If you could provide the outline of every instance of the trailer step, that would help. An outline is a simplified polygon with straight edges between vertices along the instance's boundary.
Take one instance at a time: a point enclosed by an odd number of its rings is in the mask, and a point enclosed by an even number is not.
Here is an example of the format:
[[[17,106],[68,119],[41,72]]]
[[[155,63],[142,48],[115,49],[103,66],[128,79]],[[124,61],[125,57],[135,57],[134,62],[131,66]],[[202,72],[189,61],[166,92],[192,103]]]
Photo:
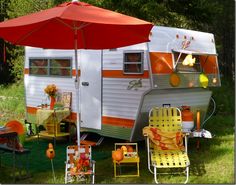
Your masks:
[[[80,144],[81,143],[83,145],[87,145],[96,146],[96,142],[85,140],[81,140]]]
[[[104,138],[105,137],[99,136],[99,139],[96,141],[92,141],[87,139],[86,141],[86,139],[89,134],[87,133],[85,133],[81,136],[80,143],[86,145],[97,146],[101,144]]]

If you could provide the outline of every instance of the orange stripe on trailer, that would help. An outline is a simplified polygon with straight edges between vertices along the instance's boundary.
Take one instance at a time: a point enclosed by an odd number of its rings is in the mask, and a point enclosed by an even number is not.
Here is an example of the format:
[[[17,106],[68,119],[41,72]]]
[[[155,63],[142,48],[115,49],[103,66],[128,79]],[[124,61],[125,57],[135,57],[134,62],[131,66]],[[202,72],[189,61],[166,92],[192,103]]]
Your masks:
[[[29,68],[25,68],[24,70],[24,74],[29,74]]]
[[[150,56],[152,72],[154,74],[169,74],[173,72],[172,53],[164,53],[154,52],[150,52]]]
[[[76,70],[74,69],[72,69],[72,76],[76,76]],[[80,76],[80,70],[78,70],[78,76]]]
[[[103,70],[102,72],[102,76],[106,78],[149,78],[149,72],[147,70],[143,72],[145,73],[141,74],[125,74],[124,75],[123,70]]]
[[[102,123],[105,124],[110,125],[123,127],[132,128],[134,124],[134,120],[122,118],[118,118],[112,117],[103,116],[102,119]]]
[[[103,116],[102,119],[102,124],[104,124],[123,127],[130,128],[132,128],[134,124],[134,120],[126,119],[122,118],[118,118],[112,117]],[[67,118],[76,122],[77,116],[78,115],[74,112],[72,112],[70,116],[67,117]]]

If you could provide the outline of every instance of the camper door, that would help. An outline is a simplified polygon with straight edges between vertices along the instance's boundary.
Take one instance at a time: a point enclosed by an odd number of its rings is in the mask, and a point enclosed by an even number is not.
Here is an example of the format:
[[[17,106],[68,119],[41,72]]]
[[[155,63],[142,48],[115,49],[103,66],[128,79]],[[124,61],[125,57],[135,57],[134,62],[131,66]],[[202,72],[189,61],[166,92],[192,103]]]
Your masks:
[[[81,126],[86,128],[97,129],[101,129],[101,74],[101,68],[102,64],[101,59],[101,51],[93,50],[81,50],[80,61],[81,66],[80,67],[81,72],[80,81],[80,91],[81,95],[80,99],[81,103]]]

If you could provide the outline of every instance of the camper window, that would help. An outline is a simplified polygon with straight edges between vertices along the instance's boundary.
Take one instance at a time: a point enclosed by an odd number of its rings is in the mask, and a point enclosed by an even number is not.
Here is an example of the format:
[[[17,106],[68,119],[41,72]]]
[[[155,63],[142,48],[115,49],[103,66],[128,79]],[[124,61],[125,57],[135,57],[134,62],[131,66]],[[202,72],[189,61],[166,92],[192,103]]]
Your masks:
[[[55,76],[70,77],[72,76],[71,59],[55,59],[51,58],[47,59],[35,59],[35,58],[29,60],[30,72],[29,74],[31,75],[48,76]]]
[[[65,59],[51,59],[50,62],[50,75],[55,76],[71,76],[71,60]]]
[[[188,54],[182,53],[180,53],[176,52],[175,54],[174,52],[174,58],[176,63],[177,61],[178,60],[178,62],[176,66],[176,70],[177,72],[188,73],[200,73],[201,71],[201,67],[199,57],[198,55],[192,55],[192,60],[193,58],[194,62],[193,64],[187,64],[187,65],[182,62],[186,59],[187,55]],[[179,58],[179,61],[178,59]]]
[[[143,72],[143,52],[125,52],[124,55],[124,64],[123,66],[124,74],[142,74]]]
[[[29,74],[40,75],[48,75],[48,61],[45,59],[30,59],[29,62],[30,67]]]

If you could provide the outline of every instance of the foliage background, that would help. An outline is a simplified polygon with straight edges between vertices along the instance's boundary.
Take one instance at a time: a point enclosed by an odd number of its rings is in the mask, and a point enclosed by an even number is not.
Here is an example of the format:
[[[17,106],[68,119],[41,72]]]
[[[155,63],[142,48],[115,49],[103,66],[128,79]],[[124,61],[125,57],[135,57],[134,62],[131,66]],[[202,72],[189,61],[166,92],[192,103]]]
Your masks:
[[[122,13],[152,22],[157,25],[190,29],[214,33],[217,47],[217,51],[219,55],[219,62],[221,74],[228,81],[232,82],[232,86],[234,87],[235,73],[235,38],[234,32],[235,28],[235,14],[234,16],[235,2],[232,0],[154,0],[119,0],[121,1],[113,0],[85,0],[83,1],[98,6]],[[6,55],[7,63],[4,63],[4,41],[0,40],[0,83],[7,84],[23,78],[23,59],[24,52],[23,47],[14,46],[9,43],[5,43],[6,47]],[[61,3],[65,2],[65,0],[0,0],[0,21],[20,16],[52,7]]]
[[[215,37],[222,83],[225,83],[224,88],[218,89],[211,89],[217,93],[224,93],[226,90],[230,98],[223,99],[219,96],[214,97],[220,102],[221,108],[229,113],[234,113],[234,107],[235,75],[235,16],[234,12],[235,8],[235,2],[231,0],[149,0],[82,0],[93,5],[98,6],[149,21],[156,25],[181,28],[191,29],[200,31],[213,33]],[[12,45],[12,44],[0,40],[0,85],[7,85],[23,79],[24,61],[24,47]],[[52,7],[64,2],[66,0],[0,0],[0,21],[13,18],[38,11]],[[6,62],[4,62],[4,44],[6,51]]]
[[[82,0],[91,4],[119,12],[152,22],[157,25],[190,29],[213,33],[215,36],[222,82],[222,88],[212,88],[214,98],[217,104],[216,114],[207,123],[205,128],[217,136],[211,140],[201,140],[201,151],[196,150],[195,141],[190,142],[189,152],[191,159],[191,169],[190,182],[197,183],[221,183],[223,184],[235,182],[234,173],[234,137],[235,121],[234,117],[235,67],[235,14],[234,16],[235,2],[232,0]],[[0,40],[0,122],[4,123],[9,119],[15,118],[23,122],[25,110],[24,101],[23,71],[24,59],[24,48],[19,46],[15,46]],[[113,168],[110,157],[110,153],[113,147],[114,141],[107,140],[101,147],[94,150],[96,163],[96,182],[103,183],[140,183],[153,182],[153,176],[148,172],[146,168],[141,169],[142,178],[114,180],[111,174]],[[0,0],[0,21],[16,17],[51,7],[66,1],[64,0]],[[41,149],[46,148],[48,143],[44,143],[36,148],[32,148],[33,157],[31,168],[42,167],[42,171],[35,170],[34,178],[24,180],[21,184],[30,183],[54,183],[49,173],[50,165],[46,158],[42,158],[45,151]],[[1,171],[0,183],[9,183],[9,175],[12,169],[10,167],[8,172]],[[56,172],[58,184],[63,183],[64,173],[64,168],[58,167]],[[61,148],[62,161],[55,161],[55,166],[64,165],[64,161],[65,148]],[[99,152],[106,152],[107,159],[98,159]],[[172,177],[171,179],[164,179],[173,182],[181,182]],[[6,47],[6,62],[4,62],[4,44]],[[146,153],[140,153],[142,159],[146,159]],[[147,162],[143,160],[141,165],[146,166]],[[27,142],[26,148],[31,146],[31,142]],[[10,158],[7,162],[11,161]]]

